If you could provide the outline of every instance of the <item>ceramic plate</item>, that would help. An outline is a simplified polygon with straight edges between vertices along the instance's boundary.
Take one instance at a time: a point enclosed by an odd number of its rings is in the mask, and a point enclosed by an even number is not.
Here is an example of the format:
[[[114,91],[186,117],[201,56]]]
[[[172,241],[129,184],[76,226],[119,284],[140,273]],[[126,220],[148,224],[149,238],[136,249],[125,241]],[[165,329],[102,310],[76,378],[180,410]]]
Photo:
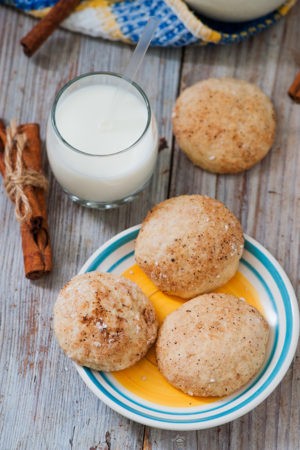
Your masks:
[[[239,391],[228,397],[206,399],[189,396],[174,388],[162,377],[155,364],[154,350],[152,349],[144,359],[133,367],[120,372],[111,373],[99,372],[76,365],[77,370],[87,385],[100,399],[114,410],[130,419],[146,425],[164,429],[181,430],[203,429],[223,424],[244,415],[263,401],[275,388],[283,378],[290,365],[296,349],[299,332],[299,311],[294,291],[284,271],[270,253],[252,238],[245,236],[245,249],[241,260],[238,274],[225,286],[218,291],[232,293],[255,305],[266,318],[270,326],[271,334],[265,363],[258,375]],[[168,297],[158,291],[152,283],[134,264],[134,241],[139,231],[138,225],[119,234],[105,244],[91,256],[79,273],[83,273],[97,270],[119,274],[124,273],[139,284],[154,303],[161,321],[169,311],[179,307],[182,300]]]

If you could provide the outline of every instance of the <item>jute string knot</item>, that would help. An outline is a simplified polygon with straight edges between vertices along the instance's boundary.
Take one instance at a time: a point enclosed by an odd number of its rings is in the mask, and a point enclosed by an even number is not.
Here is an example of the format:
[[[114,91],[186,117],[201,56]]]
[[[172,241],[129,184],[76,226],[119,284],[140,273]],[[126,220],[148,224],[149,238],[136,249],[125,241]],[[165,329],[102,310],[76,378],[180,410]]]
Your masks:
[[[25,186],[30,186],[47,190],[48,186],[48,183],[44,175],[37,171],[25,168],[23,161],[23,152],[26,146],[27,139],[25,133],[19,133],[17,125],[15,121],[12,121],[6,130],[6,143],[4,152],[5,174],[4,186],[10,199],[15,203],[15,211],[16,217],[19,222],[23,222],[28,219],[32,212],[29,200],[24,190]],[[15,147],[15,153],[13,150]]]

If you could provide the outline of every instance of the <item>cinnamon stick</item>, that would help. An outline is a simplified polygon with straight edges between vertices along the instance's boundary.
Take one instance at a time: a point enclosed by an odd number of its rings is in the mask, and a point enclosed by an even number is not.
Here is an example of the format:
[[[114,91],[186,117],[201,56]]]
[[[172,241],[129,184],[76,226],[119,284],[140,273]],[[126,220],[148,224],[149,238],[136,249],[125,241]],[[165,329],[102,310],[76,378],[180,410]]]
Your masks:
[[[22,38],[20,42],[23,48],[24,53],[28,56],[32,56],[35,52],[47,39],[59,25],[61,22],[67,18],[80,2],[80,0],[59,0],[51,9],[47,15],[36,24],[33,28],[26,36]]]
[[[300,71],[296,76],[293,82],[288,91],[289,96],[295,101],[295,102],[300,103]]]
[[[24,192],[28,198],[31,209],[31,213],[29,217],[20,224],[20,228],[24,261],[25,274],[27,278],[34,280],[51,271],[52,267],[52,257],[47,219],[46,198],[44,190],[40,188],[29,186],[24,186]],[[41,143],[38,124],[32,123],[18,126],[18,132],[26,134],[26,145],[23,152],[22,159],[25,168],[41,172],[42,167],[41,152]],[[6,132],[4,123],[0,120],[0,171],[4,180],[6,173],[4,158],[4,150],[6,142]]]
[[[4,122],[0,119],[0,174],[1,172],[3,179],[5,175],[5,167],[4,160],[3,155],[4,157],[4,151],[6,139],[6,135]]]

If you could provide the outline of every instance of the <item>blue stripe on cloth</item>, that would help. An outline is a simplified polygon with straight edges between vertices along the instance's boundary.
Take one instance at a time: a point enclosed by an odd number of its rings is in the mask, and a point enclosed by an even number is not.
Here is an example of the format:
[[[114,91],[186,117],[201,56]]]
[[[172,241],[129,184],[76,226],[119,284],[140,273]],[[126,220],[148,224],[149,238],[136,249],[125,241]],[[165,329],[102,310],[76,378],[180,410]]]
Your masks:
[[[4,3],[9,5],[14,6],[25,11],[33,10],[37,10],[45,8],[50,7],[57,3],[57,0],[0,0],[0,3]]]
[[[152,42],[152,46],[182,46],[192,44],[199,40],[193,36],[181,21],[174,13],[170,7],[160,0],[146,0],[142,2],[139,0],[125,0],[125,1],[114,3],[111,9],[114,15],[122,33],[133,42],[137,42],[142,32],[145,25],[151,16],[161,19]]]

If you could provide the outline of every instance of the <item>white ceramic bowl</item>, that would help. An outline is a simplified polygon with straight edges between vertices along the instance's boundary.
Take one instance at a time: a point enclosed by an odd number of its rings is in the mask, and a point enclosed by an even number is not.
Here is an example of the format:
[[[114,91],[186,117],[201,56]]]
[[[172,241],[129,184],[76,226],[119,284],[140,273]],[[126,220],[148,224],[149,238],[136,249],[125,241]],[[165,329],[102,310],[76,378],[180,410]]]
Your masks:
[[[217,20],[233,22],[245,21],[255,19],[270,13],[283,4],[283,0],[186,0],[188,4],[200,13]]]

